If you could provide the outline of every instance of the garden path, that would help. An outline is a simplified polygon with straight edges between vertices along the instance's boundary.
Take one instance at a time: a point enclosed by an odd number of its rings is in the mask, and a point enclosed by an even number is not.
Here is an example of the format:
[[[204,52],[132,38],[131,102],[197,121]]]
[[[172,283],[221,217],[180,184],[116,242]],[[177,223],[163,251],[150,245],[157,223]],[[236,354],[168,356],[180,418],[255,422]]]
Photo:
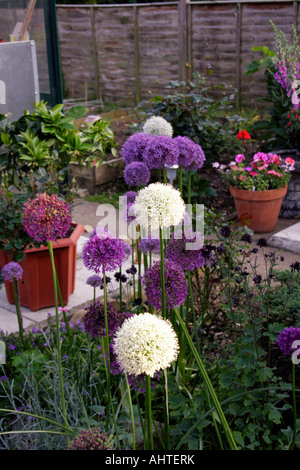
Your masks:
[[[97,202],[90,202],[86,201],[82,198],[77,198],[75,206],[73,210],[73,221],[84,225],[86,229],[78,243],[77,250],[76,282],[74,293],[70,295],[68,306],[68,316],[74,318],[74,314],[81,310],[91,302],[93,294],[92,288],[86,284],[86,280],[92,273],[83,264],[81,256],[81,249],[92,228],[96,227],[98,223],[102,221],[103,225],[107,224],[111,232],[118,236],[125,238],[124,226],[118,210],[111,210],[106,214]],[[276,247],[276,253],[283,256],[284,260],[280,266],[281,269],[288,269],[293,262],[300,260],[300,222],[294,219],[279,219],[277,226],[273,233],[265,234],[257,234],[253,236],[253,245],[255,246],[258,239],[263,237],[270,241]],[[18,332],[17,318],[14,305],[8,303],[4,287],[0,291],[0,329],[7,333]],[[26,308],[22,307],[23,324],[25,329],[39,328],[44,326],[47,321],[48,314],[55,315],[55,308],[46,308],[39,311],[33,312]],[[124,265],[124,270],[131,266],[131,258]],[[258,259],[258,265],[263,268],[264,264],[262,259]],[[117,284],[113,282],[112,287],[117,289]],[[98,290],[101,296],[102,291]]]

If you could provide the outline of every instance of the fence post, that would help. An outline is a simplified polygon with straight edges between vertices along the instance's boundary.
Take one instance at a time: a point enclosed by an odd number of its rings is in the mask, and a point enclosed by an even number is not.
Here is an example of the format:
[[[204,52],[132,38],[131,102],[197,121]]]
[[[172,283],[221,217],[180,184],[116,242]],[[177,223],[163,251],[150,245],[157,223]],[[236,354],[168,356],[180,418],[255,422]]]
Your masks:
[[[135,105],[137,105],[141,100],[141,93],[140,66],[140,62],[139,39],[139,34],[138,11],[138,7],[134,5],[134,59],[135,69],[134,73],[135,73],[135,91],[134,95]]]
[[[98,52],[96,39],[95,24],[95,9],[92,7],[90,7],[91,22],[92,44],[94,60],[95,85],[96,98],[100,101],[101,104],[103,104],[100,83],[99,75],[98,62]]]
[[[187,56],[188,58],[187,49],[187,0],[179,0],[178,7],[178,69],[178,77],[180,81],[185,80],[185,65],[187,62]]]
[[[237,3],[236,6],[236,77],[235,84],[237,91],[236,102],[236,106],[237,110],[240,110],[241,106],[241,33],[242,11],[242,7],[241,3]]]

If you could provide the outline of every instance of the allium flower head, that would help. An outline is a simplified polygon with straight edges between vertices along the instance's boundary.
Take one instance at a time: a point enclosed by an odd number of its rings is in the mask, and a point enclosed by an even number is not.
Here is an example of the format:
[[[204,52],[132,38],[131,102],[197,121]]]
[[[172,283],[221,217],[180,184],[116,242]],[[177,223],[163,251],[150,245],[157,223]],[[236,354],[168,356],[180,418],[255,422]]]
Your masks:
[[[107,436],[99,429],[95,428],[85,429],[80,430],[77,436],[71,439],[67,450],[113,450],[112,444],[108,440]]]
[[[193,238],[187,238],[184,233],[180,239],[175,238],[173,233],[166,250],[166,258],[174,262],[184,270],[192,271],[197,268],[199,268],[205,264],[205,259],[203,255],[201,250],[202,246],[201,239],[201,235],[198,231]],[[191,245],[191,248],[195,244],[195,249],[188,249]]]
[[[277,341],[277,343],[280,349],[285,355],[290,356],[296,351],[300,348],[300,327],[286,327],[279,335]],[[296,342],[297,340],[297,343],[293,343]]]
[[[24,204],[24,208],[23,225],[28,235],[38,242],[44,242],[53,241],[66,236],[71,224],[71,216],[69,204],[61,199],[55,194],[49,195],[45,193],[40,193],[32,200],[30,200]]]
[[[124,372],[137,376],[144,373],[151,377],[157,372],[170,366],[172,362],[177,359],[179,348],[177,336],[170,322],[147,312],[133,316],[125,321],[114,337],[113,348],[119,364]]]
[[[150,177],[151,176],[150,171],[148,167],[145,163],[141,162],[132,162],[125,167],[124,172],[124,179],[127,185],[129,186],[133,186],[138,187],[145,186],[149,183]]]
[[[167,120],[162,117],[158,116],[152,116],[144,123],[143,130],[144,133],[156,136],[165,136],[172,137],[173,135],[173,130],[172,126]]]
[[[162,169],[166,166],[172,166],[178,163],[179,152],[179,148],[171,137],[162,135],[160,136],[152,137],[145,149],[143,156],[143,162],[151,169]]]
[[[149,237],[147,238],[143,238],[140,240],[139,247],[140,251],[145,254],[149,252],[158,253],[160,253],[160,240],[156,238],[153,238]]]
[[[85,308],[86,312],[85,316],[83,318],[83,323],[85,331],[93,337],[106,336],[105,325],[105,315],[104,306],[101,302],[97,302],[92,304]],[[109,303],[107,303],[108,332],[109,336],[113,336],[116,331],[122,323],[123,319],[122,314],[119,314],[115,308]]]
[[[89,277],[88,278],[86,282],[86,284],[96,288],[96,287],[100,287],[102,285],[102,281],[101,277],[96,274]]]
[[[205,155],[203,151],[201,146],[197,144],[187,137],[185,136],[178,136],[174,138],[174,142],[178,145],[179,150],[178,163],[183,168],[187,170],[191,170],[200,169],[204,165],[205,159]]]
[[[183,220],[185,212],[185,204],[179,191],[169,184],[156,183],[152,183],[138,192],[134,205],[134,212],[138,223],[143,227],[148,228],[152,231],[162,227],[176,226]]]
[[[2,273],[3,279],[7,281],[12,282],[15,280],[17,281],[21,279],[23,275],[23,270],[20,264],[16,262],[13,261],[8,263],[2,268]]]
[[[134,191],[129,191],[125,193],[123,194],[125,195],[121,196],[121,202],[122,206],[124,206],[126,205],[134,202],[137,195],[138,194]]]
[[[173,261],[169,259],[164,259],[165,290],[166,308],[170,309],[181,305],[186,300],[188,289],[186,278],[184,273],[181,267]],[[158,309],[161,309],[161,262],[157,261],[152,266],[148,268],[144,276],[143,281],[145,286],[145,290],[149,303]]]
[[[128,245],[122,240],[115,238],[109,233],[100,233],[96,236],[90,237],[84,245],[82,251],[82,257],[84,265],[89,269],[92,270],[96,273],[115,270],[120,267],[129,255]]]
[[[149,142],[153,136],[140,132],[142,133],[137,133],[130,136],[126,141],[122,148],[121,152],[125,166],[135,161],[143,161],[143,154],[146,146]]]

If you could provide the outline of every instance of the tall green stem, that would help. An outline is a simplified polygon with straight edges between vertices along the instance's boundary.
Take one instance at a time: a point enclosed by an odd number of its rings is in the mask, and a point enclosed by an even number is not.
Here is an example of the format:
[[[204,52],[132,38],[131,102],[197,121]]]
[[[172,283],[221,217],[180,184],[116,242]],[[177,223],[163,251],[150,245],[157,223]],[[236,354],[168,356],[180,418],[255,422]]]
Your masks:
[[[58,288],[56,271],[54,257],[53,249],[51,241],[47,241],[50,257],[51,263],[53,276],[54,292],[55,303],[56,323],[56,330],[57,348],[57,352],[59,373],[60,389],[61,393],[62,409],[64,420],[67,427],[68,425],[66,413],[65,399],[63,379],[62,370],[61,356],[60,331],[59,324],[58,301]],[[69,437],[70,436],[66,435],[66,443],[68,447],[69,441]]]
[[[146,385],[146,412],[147,430],[148,450],[153,450],[154,448],[153,440],[152,425],[152,416],[151,395],[151,380],[149,375],[145,375]]]
[[[213,387],[205,368],[189,334],[177,308],[175,308],[175,312],[178,320],[182,328],[190,347],[203,378],[206,387],[211,397],[213,403],[226,436],[229,445],[231,450],[238,450],[234,439],[230,429]]]
[[[19,285],[17,280],[13,280],[12,285],[13,285],[13,289],[14,299],[16,309],[20,338],[21,340],[24,347],[25,345],[23,334],[23,322],[20,305]]]
[[[160,234],[160,247],[161,267],[161,306],[162,316],[165,320],[166,318],[166,308],[165,289],[165,283],[164,262],[164,248],[163,233],[163,229],[161,226],[159,230]]]
[[[292,391],[293,411],[293,436],[292,441],[290,445],[289,450],[293,450],[295,446],[296,435],[297,431],[297,415],[296,396],[295,377],[295,365],[293,361],[292,363]]]
[[[190,170],[188,172],[188,204],[191,204],[191,186],[192,174]]]
[[[180,165],[179,170],[179,189],[182,197],[183,199],[183,172],[182,165]]]
[[[107,306],[107,294],[106,275],[104,270],[103,273],[103,284],[104,302],[104,306],[105,328],[105,337],[106,361],[107,369],[106,367],[107,373],[107,400],[106,423],[106,432],[108,431],[109,417],[110,408],[111,402],[110,404],[111,392],[110,387],[111,381],[110,366],[110,362],[109,339],[108,325]]]
[[[130,413],[132,425],[133,444],[133,450],[137,449],[136,448],[135,427],[134,415],[132,403],[130,388],[128,380],[127,374],[125,373],[126,384],[127,388],[129,404],[130,409]]]

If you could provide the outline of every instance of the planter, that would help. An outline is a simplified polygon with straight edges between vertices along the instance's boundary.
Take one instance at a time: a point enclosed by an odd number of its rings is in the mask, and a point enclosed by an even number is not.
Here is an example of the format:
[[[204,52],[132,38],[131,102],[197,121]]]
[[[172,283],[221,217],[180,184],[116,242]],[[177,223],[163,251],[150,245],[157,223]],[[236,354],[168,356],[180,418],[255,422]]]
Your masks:
[[[234,199],[236,209],[240,223],[247,226],[256,233],[267,233],[272,232],[275,228],[277,223],[282,201],[287,192],[287,186],[277,189],[265,191],[249,191],[230,186],[230,192]]]
[[[75,163],[69,164],[69,174],[71,179],[74,177],[77,183],[80,188],[87,189],[90,194],[95,194],[98,190],[100,185],[109,182],[114,181],[121,174],[122,170],[121,164],[123,163],[122,157],[103,162],[100,167],[93,166],[89,168],[85,165],[81,169],[78,164]]]
[[[49,252],[47,246],[42,246],[38,248],[25,249],[25,257],[20,263],[23,269],[23,277],[19,285],[21,306],[27,307],[32,311],[36,311],[47,307],[51,307],[55,305],[54,295],[53,276]],[[80,224],[71,224],[75,228],[69,238],[60,239],[56,242],[52,242],[55,262],[60,289],[64,305],[68,304],[70,294],[74,292],[77,254],[77,242],[84,230],[84,226]],[[8,301],[13,305],[14,301],[12,283],[4,281]],[[0,264],[1,268],[6,264],[12,260],[3,249],[0,253]]]

